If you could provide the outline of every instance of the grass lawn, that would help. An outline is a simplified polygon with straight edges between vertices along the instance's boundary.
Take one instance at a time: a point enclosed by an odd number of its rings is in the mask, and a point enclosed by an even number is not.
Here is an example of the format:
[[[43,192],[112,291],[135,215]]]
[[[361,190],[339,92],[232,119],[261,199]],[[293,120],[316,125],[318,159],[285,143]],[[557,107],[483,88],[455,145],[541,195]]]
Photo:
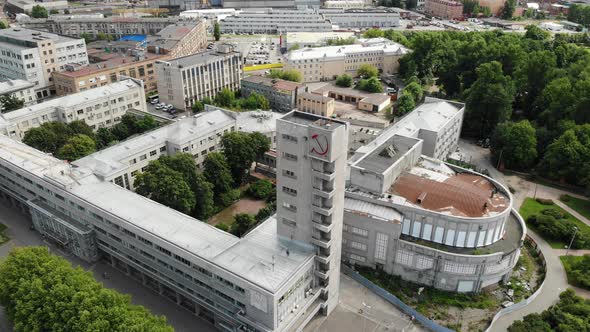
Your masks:
[[[547,209],[553,209],[561,213],[566,216],[565,220],[566,219],[573,223],[578,227],[579,231],[590,235],[590,227],[567,212],[556,205],[545,205],[540,203],[534,199],[529,197],[525,199],[519,211],[519,212],[525,221],[527,220],[529,216],[536,214],[540,214],[542,210]],[[569,244],[561,241],[548,239],[544,237],[545,240],[550,244],[552,248],[562,249]],[[536,230],[534,226],[530,225],[527,221],[527,226],[537,233],[542,236],[544,235]]]
[[[581,283],[578,279],[577,275],[581,274],[582,276],[586,275],[588,271],[580,270],[583,265],[584,261],[588,261],[588,257],[582,256],[560,256],[560,259],[566,271],[568,282],[569,284],[586,289],[590,289],[587,285],[587,280],[586,283]],[[575,270],[578,273],[574,273]]]
[[[590,219],[590,200],[581,199],[576,197],[574,197],[567,195],[563,195],[560,197],[560,201],[561,201],[568,206],[588,219]]]

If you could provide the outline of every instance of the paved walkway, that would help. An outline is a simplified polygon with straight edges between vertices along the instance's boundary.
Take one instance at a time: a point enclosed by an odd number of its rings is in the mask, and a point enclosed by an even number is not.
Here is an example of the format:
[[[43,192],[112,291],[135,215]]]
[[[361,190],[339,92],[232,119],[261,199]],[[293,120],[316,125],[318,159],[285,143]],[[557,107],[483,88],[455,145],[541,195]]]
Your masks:
[[[590,220],[585,217],[573,209],[568,206],[564,203],[558,199],[555,199],[554,202],[557,205],[587,225],[590,226]],[[582,197],[583,199],[587,199],[587,197]]]

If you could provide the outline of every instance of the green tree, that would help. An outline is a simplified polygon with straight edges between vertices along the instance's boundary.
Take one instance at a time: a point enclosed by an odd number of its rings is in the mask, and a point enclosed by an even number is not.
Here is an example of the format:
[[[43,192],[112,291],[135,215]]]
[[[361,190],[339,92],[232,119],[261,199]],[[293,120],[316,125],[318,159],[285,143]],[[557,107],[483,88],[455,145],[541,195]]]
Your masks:
[[[571,4],[569,8],[568,15],[568,20],[588,27],[590,26],[590,6],[582,4]]]
[[[234,222],[232,226],[231,233],[235,235],[240,237],[244,235],[252,226],[256,224],[256,219],[252,215],[244,213],[239,213],[234,216]]]
[[[365,79],[379,76],[379,72],[377,68],[375,66],[368,64],[362,64],[357,71],[357,75],[362,78],[366,78]]]
[[[213,152],[208,154],[204,162],[204,169],[203,174],[208,182],[212,184],[216,203],[220,203],[221,199],[221,195],[226,193],[231,190],[234,181],[233,180],[227,160],[223,154],[217,152]]]
[[[10,24],[8,22],[1,20],[0,21],[0,29],[6,29],[10,27]]]
[[[404,91],[405,92],[409,93],[413,98],[414,99],[414,103],[417,104],[422,101],[423,95],[423,90],[422,86],[418,83],[414,81],[405,86]]]
[[[271,142],[270,138],[259,132],[254,132],[249,134],[250,144],[252,146],[254,153],[254,159],[256,160],[261,158],[266,152],[270,150],[271,146]]]
[[[192,212],[196,202],[195,195],[181,172],[176,171],[172,169],[159,160],[154,160],[149,163],[146,170],[142,173],[138,174],[135,180],[134,184],[137,193],[183,213],[188,214]]]
[[[355,44],[356,40],[357,39],[353,37],[343,38],[338,37],[336,38],[327,40],[327,45],[330,46],[335,46],[350,45]]]
[[[227,88],[224,88],[219,92],[215,98],[215,105],[222,107],[231,107],[235,100],[235,92]]]
[[[250,168],[256,157],[256,152],[252,143],[251,137],[248,133],[238,132],[231,132],[224,135],[221,140],[225,157],[229,166],[234,182],[237,185],[241,184],[247,172]]]
[[[106,33],[102,32],[98,32],[96,36],[97,39],[100,40],[106,40],[108,39],[108,35]]]
[[[23,138],[23,142],[28,145],[45,152],[55,154],[66,142],[70,137],[70,132],[67,126],[60,122],[47,122],[36,128],[32,128],[26,132]]]
[[[56,9],[51,9],[50,12],[50,14],[55,15],[55,14],[59,14],[59,11]]]
[[[173,332],[172,327],[166,325],[165,318],[153,315],[143,307],[131,304],[130,297],[104,287],[93,278],[92,274],[79,267],[75,268],[65,259],[49,253],[49,249],[45,247],[14,247],[6,258],[0,264],[0,304],[5,307],[7,316],[14,324],[14,331],[95,331],[99,332],[116,331],[138,331]]]
[[[466,99],[466,120],[465,129],[473,135],[481,137],[492,133],[498,123],[509,120],[512,112],[512,102],[514,98],[514,86],[510,77],[502,75],[502,65],[498,62],[494,61],[479,66],[476,71],[477,75],[477,79],[471,87],[465,91]]]
[[[519,100],[521,107],[525,110],[530,120],[540,113],[539,105],[535,103],[545,87],[556,74],[556,55],[547,50],[539,51],[530,52],[514,74],[517,82]]]
[[[302,82],[303,78],[301,74],[298,70],[293,69],[289,70],[283,70],[271,69],[269,76],[269,77],[273,78],[277,78],[289,81],[296,82]]]
[[[96,133],[95,138],[96,136],[96,141],[97,149],[100,150],[107,147],[113,142],[117,141],[117,137],[112,133],[110,129],[106,128],[99,128]]]
[[[205,177],[202,173],[197,173],[195,180],[191,185],[195,196],[196,202],[193,212],[193,215],[197,218],[201,220],[206,220],[215,213],[214,190],[213,192],[214,187],[212,183],[208,182]]]
[[[64,14],[70,14],[70,10],[68,9],[64,9]]]
[[[1,112],[3,113],[8,112],[22,108],[24,104],[24,100],[20,99],[15,96],[11,95],[2,95],[4,96],[0,96],[0,104],[2,108]]]
[[[215,226],[215,227],[223,231],[228,232],[230,231],[228,230],[230,230],[228,225],[224,223],[220,223]]]
[[[502,9],[501,16],[501,18],[509,20],[510,18],[511,20],[516,7],[516,1],[514,0],[506,0]]]
[[[194,113],[198,113],[203,111],[204,109],[204,104],[200,101],[195,101],[193,105],[192,106],[192,110]]]
[[[351,87],[353,83],[353,79],[351,75],[347,74],[343,74],[339,76],[338,76],[335,82],[336,85],[342,87]]]
[[[384,37],[384,31],[379,29],[373,28],[364,32],[363,36],[366,38],[377,38]]]
[[[257,109],[266,110],[270,109],[270,104],[267,98],[264,96],[260,94],[253,92],[245,99],[241,99],[239,105],[244,109],[252,110]]]
[[[256,199],[261,199],[266,200],[270,198],[274,193],[273,185],[269,180],[262,179],[250,184],[246,191],[246,194]]]
[[[590,168],[590,124],[583,124],[567,130],[557,139],[549,145],[540,165],[542,173],[552,178],[571,183],[580,184],[580,182],[588,176]]]
[[[214,24],[214,33],[213,31],[215,41],[219,41],[221,37],[221,31],[219,22],[216,21]]]
[[[394,42],[400,43],[400,44],[404,45],[408,45],[409,42],[406,36],[401,32],[391,29],[390,30],[386,30],[384,33],[384,37]]]
[[[90,137],[82,134],[78,134],[73,136],[57,151],[56,156],[63,160],[73,161],[79,159],[88,155],[96,151],[96,144],[94,140]]]
[[[535,128],[526,120],[518,122],[505,122],[498,124],[492,137],[491,151],[495,163],[497,163],[500,156],[504,164],[507,168],[521,170],[527,170],[533,165],[537,157],[537,144]]]
[[[383,87],[381,83],[378,79],[377,77],[372,77],[368,79],[364,79],[360,81],[359,82],[356,87],[357,89],[373,93],[382,93],[383,91]]]
[[[550,33],[540,28],[539,26],[535,25],[529,25],[524,29],[526,29],[525,38],[536,40],[545,40],[549,38],[550,37]]]
[[[136,118],[136,129],[137,133],[143,133],[150,130],[157,128],[159,125],[158,123],[153,116],[149,115],[146,115],[139,119]]]
[[[83,32],[80,34],[80,38],[84,39],[85,43],[90,43],[93,39],[92,35],[88,34],[90,33]]]
[[[87,125],[84,121],[80,120],[76,120],[67,124],[68,134],[68,135],[73,136],[79,134],[85,135],[89,137],[94,138],[94,133],[91,127]]]
[[[485,7],[485,6],[480,8],[481,10],[482,15],[485,17],[491,17],[492,15],[491,9],[489,7]]]
[[[48,16],[48,14],[47,9],[39,5],[32,6],[31,17],[36,18],[47,18]]]
[[[396,105],[396,115],[401,116],[402,116],[412,111],[416,106],[414,99],[414,97],[410,94],[406,92],[404,92],[401,97],[397,100]]]

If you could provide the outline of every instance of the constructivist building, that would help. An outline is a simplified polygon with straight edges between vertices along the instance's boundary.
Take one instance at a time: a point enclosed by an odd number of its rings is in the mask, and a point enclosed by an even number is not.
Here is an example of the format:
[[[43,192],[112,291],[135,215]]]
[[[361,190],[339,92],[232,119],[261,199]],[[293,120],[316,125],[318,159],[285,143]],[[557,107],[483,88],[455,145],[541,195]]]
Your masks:
[[[231,45],[219,45],[217,51],[207,51],[184,57],[163,61],[156,61],[156,72],[159,97],[161,102],[170,104],[179,109],[188,109],[196,102],[206,97],[213,98],[223,89],[238,90],[243,72],[243,63],[241,53],[234,50]]]
[[[55,89],[51,77],[53,72],[63,71],[66,65],[71,63],[83,65],[88,64],[88,57],[85,43],[83,39],[73,38],[51,33],[20,28],[9,28],[0,30],[0,80],[6,80],[19,79],[26,80],[35,84],[35,91],[37,99],[42,99],[55,94]]]
[[[399,58],[406,54],[409,50],[401,45],[382,38],[359,40],[358,44],[338,46],[330,46],[314,48],[307,48],[290,51],[285,64],[285,69],[294,69],[301,72],[304,82],[315,82],[335,79],[339,75],[346,73],[356,77],[358,69],[361,65],[366,64],[372,65],[379,69],[382,73],[392,74],[397,73],[399,68]]]
[[[129,79],[99,87],[95,89],[56,98],[38,104],[27,106],[18,110],[0,114],[0,134],[5,135],[15,140],[22,140],[26,132],[32,128],[38,127],[45,123],[54,121],[66,123],[80,120],[85,122],[94,130],[105,127],[110,127],[120,122],[123,115],[130,110],[146,110],[146,105],[143,82],[139,80]]]
[[[220,21],[221,32],[225,34],[277,34],[282,32],[299,31],[322,31],[327,32],[332,31],[332,24],[326,19],[315,11],[310,9],[292,10],[265,8],[267,9],[253,9],[245,10],[234,16],[228,16]]]
[[[293,112],[278,121],[278,167],[277,214],[263,222],[241,239],[102,179],[84,165],[73,166],[0,134],[0,197],[31,215],[34,228],[60,247],[82,259],[91,262],[103,259],[144,285],[175,303],[212,322],[218,329],[226,331],[299,331],[318,311],[327,314],[337,305],[345,173],[347,124],[304,113]]]
[[[513,200],[509,190],[495,180],[470,170],[448,164],[443,161],[449,153],[455,150],[463,115],[463,105],[434,99],[427,98],[426,102],[395,125],[383,131],[381,135],[371,143],[358,150],[349,162],[349,179],[344,206],[343,260],[352,264],[375,267],[407,280],[449,291],[475,292],[502,281],[507,282],[518,259],[527,229],[522,219],[513,207]]]
[[[90,169],[102,180],[111,182],[130,190],[134,189],[133,183],[137,175],[144,171],[150,162],[157,159],[163,155],[171,156],[177,153],[187,153],[191,154],[197,167],[201,168],[208,154],[212,152],[217,152],[221,150],[221,139],[223,135],[234,131],[249,132],[259,132],[265,134],[272,142],[271,147],[276,147],[276,119],[283,114],[268,111],[234,112],[228,111],[207,105],[206,111],[145,133],[128,139],[121,143],[104,149],[73,162],[74,165]]]

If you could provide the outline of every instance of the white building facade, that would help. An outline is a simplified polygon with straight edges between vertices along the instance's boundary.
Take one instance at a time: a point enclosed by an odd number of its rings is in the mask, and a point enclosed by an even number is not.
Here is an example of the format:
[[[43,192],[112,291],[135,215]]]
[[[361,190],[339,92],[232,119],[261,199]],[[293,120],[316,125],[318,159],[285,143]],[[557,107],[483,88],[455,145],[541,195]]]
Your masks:
[[[35,90],[35,84],[25,80],[21,79],[16,79],[0,82],[0,96],[11,96],[18,99],[22,100],[25,106],[28,106],[36,103],[37,101]]]
[[[0,31],[0,80],[23,79],[35,84],[37,99],[42,99],[56,93],[51,76],[53,72],[64,70],[66,64],[74,63],[86,66],[89,62],[85,43],[83,39],[66,37],[61,35],[39,31],[19,28],[8,28]]]

